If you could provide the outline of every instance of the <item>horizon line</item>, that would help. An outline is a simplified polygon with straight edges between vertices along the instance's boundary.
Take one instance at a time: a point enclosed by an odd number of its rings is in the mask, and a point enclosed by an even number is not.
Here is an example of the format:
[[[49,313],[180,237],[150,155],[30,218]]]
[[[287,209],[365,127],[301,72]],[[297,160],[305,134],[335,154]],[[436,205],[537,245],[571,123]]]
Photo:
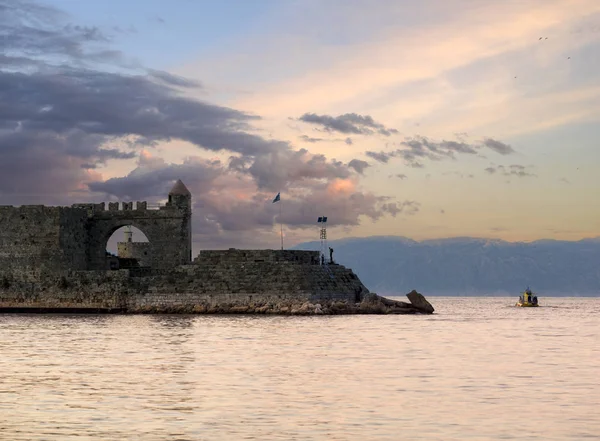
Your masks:
[[[575,243],[586,241],[600,241],[600,236],[594,236],[586,237],[576,240],[555,239],[549,238],[544,238],[528,241],[522,240],[512,241],[504,239],[473,236],[452,236],[418,240],[406,236],[396,235],[373,235],[369,236],[353,236],[328,240],[328,242],[333,242],[343,240],[354,240],[383,238],[395,238],[407,240],[417,243],[421,243],[438,241],[467,239],[472,240],[492,242],[498,242],[514,244],[531,244],[539,242],[552,242]],[[316,242],[320,242],[317,240],[312,240],[308,241],[300,242],[296,245]]]

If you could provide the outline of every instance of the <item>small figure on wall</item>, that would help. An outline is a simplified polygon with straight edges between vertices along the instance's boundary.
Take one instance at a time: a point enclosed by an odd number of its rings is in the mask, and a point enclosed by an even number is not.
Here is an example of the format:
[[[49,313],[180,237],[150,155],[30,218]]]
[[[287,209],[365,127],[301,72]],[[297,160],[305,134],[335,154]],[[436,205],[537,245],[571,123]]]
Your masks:
[[[331,247],[329,247],[330,259],[330,264],[333,264],[334,263],[333,259],[333,255],[334,249]]]

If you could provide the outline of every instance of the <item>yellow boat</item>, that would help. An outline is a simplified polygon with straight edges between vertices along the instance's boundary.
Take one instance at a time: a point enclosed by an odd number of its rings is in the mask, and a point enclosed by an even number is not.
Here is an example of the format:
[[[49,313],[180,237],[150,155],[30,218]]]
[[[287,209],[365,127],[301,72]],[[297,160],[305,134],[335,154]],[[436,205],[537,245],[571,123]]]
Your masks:
[[[519,300],[516,304],[515,306],[520,307],[537,307],[539,306],[537,296],[528,288],[522,294],[519,298]]]

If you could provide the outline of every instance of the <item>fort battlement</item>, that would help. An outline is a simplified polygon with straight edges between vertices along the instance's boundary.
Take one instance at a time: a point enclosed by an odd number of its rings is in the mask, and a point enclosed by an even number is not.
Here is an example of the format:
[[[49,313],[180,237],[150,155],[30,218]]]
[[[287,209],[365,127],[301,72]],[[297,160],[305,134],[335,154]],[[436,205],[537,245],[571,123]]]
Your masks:
[[[87,203],[82,203],[72,204],[71,208],[86,210],[91,215],[107,211],[111,212],[126,211],[166,210],[171,210],[180,208],[176,205],[167,203],[168,204],[150,204],[146,201],[135,201],[137,202],[129,201],[130,202],[122,201],[115,202]]]
[[[75,208],[83,209],[87,211],[91,214],[102,212],[107,210],[112,212],[115,211],[148,210],[148,205],[147,201],[137,201],[134,206],[134,202],[112,202],[104,203],[106,202],[96,203],[82,203],[74,204],[70,207]],[[157,207],[157,209],[164,208],[171,208],[164,206],[162,207]]]
[[[176,209],[176,206],[165,204],[150,204],[146,201],[127,202],[123,201],[116,201],[118,202],[85,203],[76,203],[69,206],[48,206],[36,204],[34,205],[21,205],[17,206],[11,205],[0,205],[0,210],[16,209],[23,210],[37,210],[45,208],[64,208],[82,209],[87,211],[92,215],[95,213],[107,211],[120,211],[143,210],[163,210]]]

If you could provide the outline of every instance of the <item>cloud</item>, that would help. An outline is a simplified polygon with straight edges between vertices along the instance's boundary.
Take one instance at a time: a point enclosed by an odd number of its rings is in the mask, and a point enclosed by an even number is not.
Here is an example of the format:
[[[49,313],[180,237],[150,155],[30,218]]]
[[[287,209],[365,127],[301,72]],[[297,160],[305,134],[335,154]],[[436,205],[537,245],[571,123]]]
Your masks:
[[[283,221],[292,229],[312,228],[317,211],[327,210],[333,225],[356,226],[364,216],[375,220],[400,210],[409,211],[409,205],[361,189],[359,177],[370,164],[357,158],[347,163],[302,149],[297,150],[287,141],[267,139],[253,133],[260,116],[190,98],[188,89],[202,87],[199,82],[126,62],[123,54],[108,47],[113,38],[99,28],[64,25],[64,13],[30,2],[3,0],[0,19],[0,52],[5,62],[0,65],[0,203],[67,203],[71,201],[114,199],[159,201],[163,199],[174,181],[181,178],[193,193],[195,202],[194,231],[197,236],[213,236],[233,231],[253,235],[258,229],[267,234],[273,226],[277,212],[270,202],[277,191],[281,191],[285,206]],[[149,153],[157,145],[182,140],[204,152],[211,152],[230,159],[212,159],[191,155],[178,165]],[[131,161],[139,157],[136,167],[126,175],[105,180],[99,171],[104,165]],[[383,133],[385,129],[365,116],[346,120],[364,128],[368,126]]]
[[[388,203],[383,205],[382,209],[390,214],[395,217],[399,214],[405,214],[410,216],[414,215],[418,212],[420,208],[420,204],[415,201],[405,201],[401,203]]]
[[[39,157],[52,156],[46,168],[41,168],[37,177],[40,191],[46,189],[43,173],[58,179],[62,167],[71,166],[78,170],[64,175],[77,180],[69,184],[78,187],[81,166],[92,168],[111,159],[126,159],[136,155],[131,151],[121,151],[141,145],[180,139],[212,151],[231,151],[244,156],[266,154],[291,148],[287,142],[267,140],[250,133],[251,125],[259,117],[232,109],[186,98],[178,94],[178,88],[200,87],[198,83],[161,71],[145,69],[140,73],[124,69],[119,63],[121,55],[102,46],[92,50],[88,46],[107,43],[110,39],[97,28],[63,25],[59,20],[62,16],[59,11],[28,2],[8,1],[0,18],[0,52],[11,59],[11,64],[0,64],[0,141],[3,157],[3,181],[12,182],[17,190],[29,176],[29,164],[34,170]],[[102,70],[97,58],[100,53],[107,55],[102,62],[113,62],[113,70]],[[63,61],[55,65],[55,55]],[[26,186],[33,192],[32,182]],[[39,24],[39,28],[32,27],[31,23]]]
[[[12,67],[35,65],[45,65],[49,62],[56,64],[62,64],[66,61],[64,57],[68,57],[70,63],[81,65],[91,62],[104,62],[121,60],[121,54],[117,51],[112,51],[100,45],[108,42],[112,39],[97,27],[63,24],[59,22],[66,17],[63,13],[55,8],[24,0],[3,0],[4,11],[0,16],[0,48],[12,63]]]
[[[147,69],[148,74],[153,78],[161,81],[170,86],[174,86],[188,88],[198,88],[202,87],[201,83],[195,80],[191,80],[168,72],[151,69]]]
[[[353,145],[353,142],[351,138],[339,139],[341,138],[328,138],[312,137],[304,134],[297,137],[301,140],[305,142],[312,143],[326,142],[333,143],[339,143],[343,142],[347,145]]]
[[[273,190],[278,190],[289,184],[311,180],[329,180],[339,178],[345,179],[352,175],[353,170],[343,163],[335,160],[328,160],[323,154],[311,154],[305,148],[296,151],[289,149],[280,149],[269,153],[254,156],[245,171],[253,177],[257,183],[258,187]]]
[[[559,182],[562,182],[566,184],[571,184],[571,182],[566,178],[563,177],[559,179]]]
[[[513,176],[521,178],[530,177],[534,177],[538,176],[526,169],[528,168],[522,165],[514,164],[513,165],[505,166],[501,165],[495,166],[490,166],[484,169],[488,174],[495,174],[497,173],[504,176]]]
[[[362,160],[356,159],[352,159],[348,164],[348,166],[354,169],[357,173],[362,174],[363,174],[365,169],[369,167],[371,165],[367,162]]]
[[[176,179],[182,179],[192,193],[194,206],[193,229],[198,241],[207,241],[199,236],[228,234],[246,232],[250,234],[265,234],[279,222],[278,207],[271,203],[276,192],[260,188],[250,174],[236,170],[218,160],[208,160],[197,157],[190,157],[181,164],[171,164],[144,151],[140,156],[137,167],[126,176],[89,184],[92,191],[123,200],[146,200],[157,202],[163,200]],[[395,216],[400,213],[415,215],[420,207],[416,201],[393,202],[389,197],[377,196],[359,189],[356,177],[349,177],[320,181],[298,182],[281,191],[281,197],[284,207],[282,220],[288,229],[303,229],[313,227],[317,216],[325,211],[329,214],[329,221],[332,226],[357,226],[362,216],[376,220],[386,215]]]
[[[307,142],[311,143],[315,143],[320,142],[325,140],[322,138],[318,138],[310,137],[306,135],[300,135],[299,138],[304,141]]]
[[[407,178],[407,175],[403,174],[397,174],[393,175],[390,175],[390,179],[392,177],[400,178],[399,179],[403,180]]]
[[[365,155],[379,162],[383,163],[387,163],[391,157],[395,156],[396,155],[392,152],[393,153],[387,153],[382,151],[378,152],[371,151],[367,151],[366,150]]]
[[[438,142],[434,142],[423,136],[419,136],[406,139],[400,143],[404,148],[399,149],[394,152],[394,156],[401,157],[408,164],[416,163],[418,159],[428,159],[437,161],[450,158],[455,159],[455,153],[472,154],[478,153],[475,147],[464,142],[450,141],[443,140]]]
[[[482,144],[490,149],[502,155],[507,155],[515,152],[515,150],[509,145],[493,139],[489,138],[485,138]]]
[[[227,149],[247,156],[289,147],[286,142],[270,141],[245,132],[257,117],[231,109],[188,99],[178,95],[176,87],[199,87],[198,83],[156,70],[129,71],[121,65],[122,55],[103,46],[112,39],[97,28],[63,24],[61,11],[35,3],[4,0],[0,23],[0,53],[4,54],[0,68],[0,144],[2,151],[0,190],[3,201],[15,201],[19,194],[22,202],[46,202],[62,200],[75,188],[79,192],[90,179],[99,179],[100,175],[88,171],[113,160],[125,160],[136,156],[135,149],[141,145],[182,138],[208,150],[218,151]],[[112,70],[102,70],[103,63],[111,63]]]
[[[396,129],[390,128],[386,128],[383,124],[376,122],[370,115],[361,115],[354,113],[348,113],[335,117],[327,115],[318,115],[314,113],[305,113],[298,119],[303,122],[320,126],[326,131],[331,132],[335,131],[346,134],[371,135],[378,134],[388,136],[399,133]]]
[[[497,167],[502,170],[504,174],[508,176],[527,177],[536,177],[536,175],[527,171],[525,166],[514,164],[516,165],[511,165],[507,168],[501,166]]]
[[[487,147],[503,155],[507,155],[515,152],[513,148],[509,145],[487,137],[483,142],[468,143],[464,141],[443,140],[439,141],[434,141],[426,137],[417,135],[406,139],[392,145],[400,146],[400,148],[387,152],[366,151],[365,155],[381,163],[387,163],[392,158],[398,157],[403,159],[406,165],[415,168],[422,168],[425,166],[419,161],[426,159],[435,161],[439,161],[447,159],[456,159],[456,154],[461,154],[476,155],[482,147]]]
[[[472,174],[466,174],[456,171],[452,171],[448,172],[444,172],[443,175],[453,175],[458,177],[462,179],[467,178],[474,178],[474,175]]]

